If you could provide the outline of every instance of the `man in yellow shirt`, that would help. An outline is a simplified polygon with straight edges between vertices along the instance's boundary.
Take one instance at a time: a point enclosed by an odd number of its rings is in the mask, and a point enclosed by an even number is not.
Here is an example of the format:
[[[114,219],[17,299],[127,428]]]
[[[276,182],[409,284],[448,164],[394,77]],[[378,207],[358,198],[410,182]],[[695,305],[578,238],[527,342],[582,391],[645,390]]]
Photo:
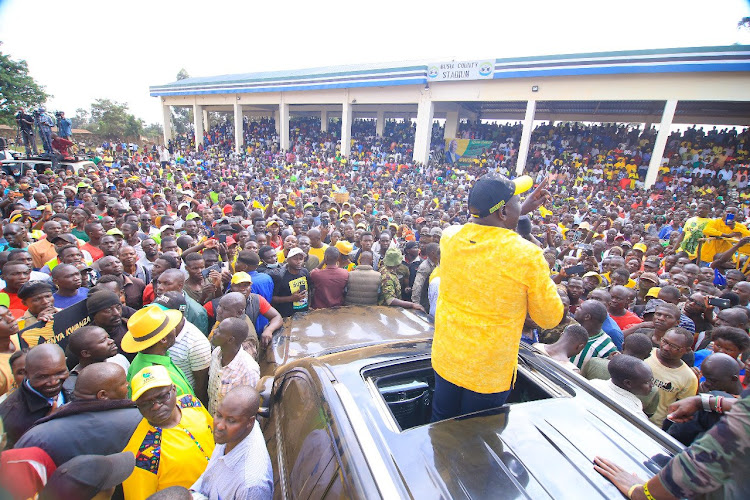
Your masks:
[[[136,465],[133,473],[123,484],[125,500],[143,500],[159,490],[178,485],[189,489],[205,470],[215,445],[213,435],[213,419],[197,398],[189,393],[177,399],[175,387],[166,369],[159,364],[142,369],[131,379],[132,397],[144,418],[137,427],[124,451],[130,451],[136,456]]]
[[[686,251],[691,259],[695,259],[699,242],[698,240],[703,237],[703,230],[710,220],[709,216],[711,212],[712,206],[709,202],[703,202],[698,205],[697,215],[689,218],[685,223],[678,244],[681,250]]]
[[[727,251],[732,247],[734,243],[724,238],[735,238],[739,239],[750,235],[750,232],[744,224],[735,222],[737,211],[737,207],[727,207],[723,218],[716,218],[707,223],[703,230],[703,235],[708,237],[707,241],[702,245],[700,257],[703,262],[712,262],[716,254]]]
[[[531,187],[532,179],[525,175],[512,181],[500,175],[489,174],[476,181],[469,196],[469,205],[473,223],[466,224],[448,238],[445,231],[441,240],[441,279],[435,318],[435,331],[432,350],[432,362],[436,375],[432,420],[436,421],[503,405],[508,397],[515,378],[521,332],[527,313],[543,329],[554,327],[562,320],[564,306],[549,275],[549,269],[541,248],[524,239],[514,231],[520,215],[536,210],[550,194],[545,189],[547,179],[521,204],[519,195]]]

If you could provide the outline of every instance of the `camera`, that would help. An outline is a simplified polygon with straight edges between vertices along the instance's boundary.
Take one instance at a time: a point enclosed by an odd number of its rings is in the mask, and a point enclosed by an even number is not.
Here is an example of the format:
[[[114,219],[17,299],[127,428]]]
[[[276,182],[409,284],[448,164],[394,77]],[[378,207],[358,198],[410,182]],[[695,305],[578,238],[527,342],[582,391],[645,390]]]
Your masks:
[[[55,117],[59,119],[60,118],[62,118],[63,112],[59,111],[56,111],[55,113]]]

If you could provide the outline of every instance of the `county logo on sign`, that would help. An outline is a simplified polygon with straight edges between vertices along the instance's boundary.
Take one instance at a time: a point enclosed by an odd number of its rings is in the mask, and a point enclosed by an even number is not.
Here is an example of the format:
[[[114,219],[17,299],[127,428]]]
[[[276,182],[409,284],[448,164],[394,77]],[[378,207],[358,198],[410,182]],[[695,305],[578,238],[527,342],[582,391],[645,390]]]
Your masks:
[[[486,61],[480,64],[479,70],[479,74],[482,76],[488,76],[492,73],[494,65],[493,63]]]
[[[439,70],[437,66],[432,66],[428,68],[428,71],[427,76],[430,78],[437,78],[438,74],[439,74]]]

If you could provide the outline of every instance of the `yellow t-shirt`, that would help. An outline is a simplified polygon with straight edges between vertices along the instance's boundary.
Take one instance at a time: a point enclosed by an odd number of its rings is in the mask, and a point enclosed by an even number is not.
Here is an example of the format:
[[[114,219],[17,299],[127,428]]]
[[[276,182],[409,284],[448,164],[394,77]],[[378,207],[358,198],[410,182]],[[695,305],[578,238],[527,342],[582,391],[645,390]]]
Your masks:
[[[179,399],[177,403],[183,413],[180,423],[174,428],[165,429],[154,427],[144,418],[139,424],[124,451],[130,451],[136,456],[136,465],[132,474],[123,484],[125,500],[143,500],[157,491],[176,485],[182,486],[189,489],[205,470],[215,445],[212,431],[213,419],[199,401],[193,395],[186,395]]]
[[[654,348],[650,356],[645,361],[652,370],[652,379],[654,386],[659,392],[659,401],[657,409],[650,419],[654,424],[660,427],[667,415],[669,406],[675,401],[696,395],[698,388],[698,379],[688,365],[683,362],[679,368],[671,368],[664,365],[659,361],[656,355],[657,348]]]
[[[729,250],[733,245],[731,240],[716,238],[724,234],[735,232],[739,232],[743,236],[750,236],[750,232],[742,223],[735,223],[732,229],[725,223],[723,218],[716,218],[707,223],[703,230],[703,235],[709,238],[703,244],[701,248],[701,260],[705,262],[711,262],[716,254]],[[745,245],[740,250],[741,253],[750,253],[750,245]]]
[[[330,246],[324,243],[323,243],[321,247],[319,248],[310,247],[308,254],[317,257],[320,262],[324,262],[324,253],[326,249]]]
[[[456,385],[480,393],[495,393],[508,390],[515,377],[520,338],[527,311],[540,328],[551,328],[558,325],[563,316],[563,305],[549,274],[549,268],[541,249],[512,231],[506,229],[470,223],[465,225],[452,237],[441,241],[441,277],[432,350],[432,366],[440,376]]]

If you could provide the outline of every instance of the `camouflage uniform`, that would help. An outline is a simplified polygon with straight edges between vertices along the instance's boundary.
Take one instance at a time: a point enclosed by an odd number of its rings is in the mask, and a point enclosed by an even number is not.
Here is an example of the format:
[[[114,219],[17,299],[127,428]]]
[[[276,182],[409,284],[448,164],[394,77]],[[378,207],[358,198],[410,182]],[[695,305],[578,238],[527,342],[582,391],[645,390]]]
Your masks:
[[[673,458],[659,473],[659,478],[668,491],[677,498],[696,498],[700,497],[734,499],[746,498],[750,489],[750,388],[742,392],[742,397],[725,416],[700,438],[693,442],[691,446]]]
[[[388,268],[383,265],[381,268],[381,287],[379,296],[378,305],[388,305],[388,299],[401,299],[401,285],[399,275],[395,272],[389,271]]]

